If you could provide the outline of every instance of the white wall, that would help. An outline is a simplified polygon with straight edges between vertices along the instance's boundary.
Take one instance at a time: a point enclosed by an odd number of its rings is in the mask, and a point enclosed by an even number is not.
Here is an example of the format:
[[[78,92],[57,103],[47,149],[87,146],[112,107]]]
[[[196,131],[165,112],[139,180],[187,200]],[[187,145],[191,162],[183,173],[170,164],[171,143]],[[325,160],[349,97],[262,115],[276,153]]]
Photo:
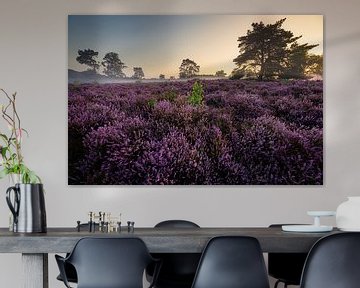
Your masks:
[[[0,0],[0,86],[10,92],[18,91],[18,103],[23,125],[31,134],[24,144],[24,152],[27,162],[42,178],[46,188],[48,226],[74,226],[77,219],[86,220],[87,210],[103,210],[123,213],[123,219],[136,221],[136,226],[151,226],[165,218],[185,218],[193,220],[203,226],[265,226],[277,222],[308,222],[312,220],[305,214],[307,210],[333,210],[349,195],[360,195],[358,184],[360,173],[360,128],[360,99],[359,95],[360,65],[360,37],[359,18],[360,2],[356,0],[304,0],[300,1],[278,0],[150,0]],[[237,186],[200,187],[195,186],[171,187],[148,186],[138,187],[124,186],[100,187],[71,187],[67,185],[67,14],[196,14],[200,13],[237,14],[323,14],[325,26],[325,165],[325,184],[319,187]],[[1,254],[0,259],[0,271],[1,287],[20,287],[20,255]],[[0,184],[3,195],[0,205],[0,226],[8,225],[8,209],[5,203],[5,188],[9,185],[4,179]],[[63,287],[54,280],[56,273],[55,262],[51,254],[50,259],[50,287]],[[334,219],[326,222],[334,224]]]

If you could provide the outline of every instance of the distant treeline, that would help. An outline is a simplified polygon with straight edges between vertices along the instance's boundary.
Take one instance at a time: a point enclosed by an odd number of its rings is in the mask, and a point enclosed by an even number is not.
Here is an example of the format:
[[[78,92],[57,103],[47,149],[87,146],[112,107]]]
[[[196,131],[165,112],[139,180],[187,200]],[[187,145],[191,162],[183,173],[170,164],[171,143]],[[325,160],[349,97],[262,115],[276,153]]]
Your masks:
[[[318,46],[320,44],[299,44],[298,41],[303,35],[296,36],[290,31],[284,30],[282,26],[286,19],[286,17],[272,24],[265,25],[263,22],[256,23],[252,23],[252,30],[248,30],[246,35],[238,38],[239,55],[233,61],[236,65],[236,67],[229,76],[230,79],[252,78],[260,80],[283,79],[304,79],[316,75],[322,76],[323,72],[323,56],[309,53],[310,50]],[[139,79],[145,78],[145,74],[142,67],[133,67],[133,75],[127,76],[123,70],[128,67],[121,60],[118,53],[114,52],[107,52],[100,63],[96,59],[100,53],[89,48],[83,50],[78,50],[78,55],[76,59],[79,63],[88,66],[90,71],[97,73],[101,65],[103,68],[103,72],[107,77],[120,79],[124,78]],[[192,59],[187,58],[182,60],[179,70],[179,78],[184,79],[199,76],[200,66]],[[226,77],[227,73],[220,69],[213,75],[205,75],[207,76]],[[158,79],[166,79],[165,75],[161,73]],[[175,76],[169,76],[169,79],[175,79]]]

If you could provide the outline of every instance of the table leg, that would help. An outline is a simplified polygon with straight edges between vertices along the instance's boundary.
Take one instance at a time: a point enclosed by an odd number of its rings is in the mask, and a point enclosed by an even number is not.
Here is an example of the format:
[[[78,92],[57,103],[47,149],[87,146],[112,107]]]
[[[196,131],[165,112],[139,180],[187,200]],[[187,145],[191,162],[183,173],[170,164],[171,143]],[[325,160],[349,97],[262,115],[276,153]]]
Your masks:
[[[23,288],[48,288],[48,254],[38,254],[22,253],[22,262],[23,284]]]

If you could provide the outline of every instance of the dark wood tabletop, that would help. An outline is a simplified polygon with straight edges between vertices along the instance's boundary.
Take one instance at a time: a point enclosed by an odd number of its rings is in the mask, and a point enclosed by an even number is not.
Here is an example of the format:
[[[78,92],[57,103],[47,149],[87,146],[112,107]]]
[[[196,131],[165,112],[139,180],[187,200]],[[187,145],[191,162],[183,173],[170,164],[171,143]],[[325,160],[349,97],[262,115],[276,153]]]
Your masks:
[[[104,233],[99,231],[95,232],[84,231],[78,232],[76,228],[48,228],[48,233],[30,233],[24,234],[9,232],[8,229],[0,228],[0,253],[57,253],[70,252],[78,240],[83,237],[140,237],[146,244],[150,252],[155,253],[200,253],[209,239],[216,236],[227,235],[236,235],[251,236],[258,239],[262,248],[263,252],[307,252],[317,240],[326,235],[338,233],[337,229],[329,233],[305,233],[283,232],[280,227],[272,228],[235,228],[170,228],[135,228],[133,232],[128,232],[127,228],[123,228],[121,232]]]

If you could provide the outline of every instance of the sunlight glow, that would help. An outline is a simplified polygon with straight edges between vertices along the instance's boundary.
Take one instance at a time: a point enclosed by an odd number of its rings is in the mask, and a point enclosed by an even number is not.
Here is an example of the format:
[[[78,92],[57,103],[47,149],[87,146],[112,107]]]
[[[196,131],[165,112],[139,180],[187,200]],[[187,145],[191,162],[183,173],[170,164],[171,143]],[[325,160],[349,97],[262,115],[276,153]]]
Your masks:
[[[213,74],[219,70],[223,70],[229,75],[235,67],[233,60],[238,54],[237,41],[238,37],[245,35],[247,30],[251,29],[251,23],[262,21],[266,24],[273,23],[282,18],[288,18],[283,25],[283,29],[292,31],[295,36],[303,35],[299,43],[320,44],[310,52],[317,54],[323,54],[323,15],[183,15],[179,16],[171,15],[145,15],[141,16],[129,15],[100,16],[90,15],[70,15],[69,20],[69,40],[68,63],[69,69],[80,71],[86,70],[86,66],[79,64],[76,60],[78,50],[89,48],[99,52],[98,62],[102,59],[107,52],[115,52],[119,54],[120,58],[128,67],[124,71],[127,76],[131,76],[133,67],[142,66],[146,78],[156,78],[161,74],[165,74],[167,78],[171,76],[178,77],[179,69],[182,59],[190,58],[200,65],[200,74]]]

